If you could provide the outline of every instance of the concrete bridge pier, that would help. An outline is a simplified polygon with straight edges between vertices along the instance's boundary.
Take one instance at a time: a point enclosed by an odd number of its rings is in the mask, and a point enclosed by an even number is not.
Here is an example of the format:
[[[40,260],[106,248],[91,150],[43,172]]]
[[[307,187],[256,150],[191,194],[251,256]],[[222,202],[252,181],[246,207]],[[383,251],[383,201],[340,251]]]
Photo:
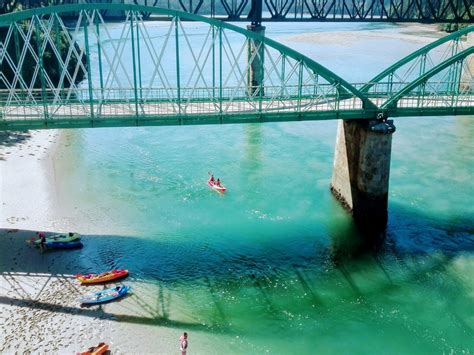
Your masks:
[[[249,96],[263,96],[264,94],[263,81],[264,83],[264,49],[263,44],[259,40],[249,39],[248,46],[248,59],[249,67],[247,75],[247,90]],[[265,35],[265,26],[261,26],[260,24],[253,24],[247,26],[247,30],[257,33],[263,36]]]
[[[355,223],[362,232],[379,234],[385,230],[388,217],[388,195],[392,133],[396,131],[392,120],[387,121],[347,120],[339,120],[338,127],[331,190],[336,197],[353,215]]]

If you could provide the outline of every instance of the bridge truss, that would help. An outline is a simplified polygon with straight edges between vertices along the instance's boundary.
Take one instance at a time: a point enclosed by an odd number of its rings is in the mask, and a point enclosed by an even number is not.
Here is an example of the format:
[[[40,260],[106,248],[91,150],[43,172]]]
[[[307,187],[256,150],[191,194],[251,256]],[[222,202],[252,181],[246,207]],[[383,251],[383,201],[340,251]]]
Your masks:
[[[472,46],[465,49],[460,45],[461,35],[454,35],[430,48],[414,53],[411,58],[388,69],[366,86],[352,85],[314,61],[291,49],[258,34],[218,20],[178,11],[133,5],[83,4],[36,9],[0,16],[0,129],[16,129],[150,125],[199,124],[332,119],[374,119],[378,117],[428,114],[472,114],[474,106],[472,62]],[[126,19],[118,23],[106,23],[103,11],[124,11]],[[452,52],[435,62],[429,58],[430,51],[445,45]],[[168,22],[147,22],[143,13],[167,16]],[[424,69],[412,75],[413,70],[406,70],[414,63],[423,63]],[[63,14],[77,13],[73,20],[64,18]]]
[[[329,21],[354,22],[359,21],[382,22],[412,22],[435,23],[472,23],[474,19],[474,6],[470,0],[365,0],[361,1],[347,0],[173,0],[113,0],[71,0],[77,3],[89,3],[118,2],[157,7],[196,14],[228,21],[251,21],[255,23],[275,21],[303,21],[308,22]],[[124,16],[123,12],[109,11],[105,10],[102,14],[106,17]],[[152,11],[143,11],[143,17],[156,17]]]

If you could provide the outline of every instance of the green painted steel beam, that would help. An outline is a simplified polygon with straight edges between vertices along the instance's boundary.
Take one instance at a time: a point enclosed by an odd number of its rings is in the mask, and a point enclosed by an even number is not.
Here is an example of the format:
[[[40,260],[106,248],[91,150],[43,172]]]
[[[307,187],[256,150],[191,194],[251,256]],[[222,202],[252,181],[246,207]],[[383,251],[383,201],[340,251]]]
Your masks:
[[[289,113],[245,114],[205,116],[145,116],[137,118],[136,116],[132,115],[119,118],[113,116],[99,119],[71,118],[66,117],[53,120],[32,120],[0,121],[0,131],[7,130],[52,129],[63,129],[109,127],[161,126],[198,125],[231,124],[259,123],[280,122],[309,121],[319,121],[339,119],[351,120],[354,119],[374,119],[377,113],[364,110],[340,111],[342,112],[329,111],[316,113],[312,112]],[[391,117],[398,117],[421,116],[431,117],[451,115],[467,115],[472,117],[474,113],[472,107],[463,107],[459,108],[427,108],[419,109],[415,108],[401,109],[395,109],[389,112]]]
[[[152,115],[139,117],[133,115],[125,116],[118,118],[114,116],[97,119],[62,117],[51,120],[16,120],[0,121],[0,130],[50,129],[65,128],[119,127],[150,126],[204,125],[217,124],[233,124],[254,123],[277,122],[310,121],[316,121],[340,119],[375,119],[377,111],[357,110],[339,111],[331,111],[309,112],[301,112],[295,113],[291,112],[269,113],[262,114],[254,113],[244,113],[229,115],[195,115],[191,116],[183,115],[153,116]]]

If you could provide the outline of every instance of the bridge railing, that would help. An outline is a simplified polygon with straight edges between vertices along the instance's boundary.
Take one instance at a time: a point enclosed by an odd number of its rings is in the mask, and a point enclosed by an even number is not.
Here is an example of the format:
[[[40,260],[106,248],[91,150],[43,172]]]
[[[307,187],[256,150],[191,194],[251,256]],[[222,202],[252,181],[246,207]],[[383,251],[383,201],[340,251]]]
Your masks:
[[[181,88],[181,96],[177,96],[177,89],[149,88],[140,89],[137,99],[133,88],[84,89],[35,89],[27,91],[21,90],[0,90],[0,108],[4,119],[49,119],[72,117],[92,117],[97,120],[105,117],[132,116],[143,118],[150,116],[174,116],[199,115],[212,116],[252,114],[286,112],[353,110],[363,110],[362,101],[349,95],[342,95],[333,85],[322,85],[316,90],[314,86],[309,85],[304,88],[295,86],[286,87],[284,94],[281,87],[265,87],[265,95],[248,96],[248,91],[239,87],[231,87],[220,90],[219,86],[210,90],[220,91],[222,97],[209,97],[209,88]]]

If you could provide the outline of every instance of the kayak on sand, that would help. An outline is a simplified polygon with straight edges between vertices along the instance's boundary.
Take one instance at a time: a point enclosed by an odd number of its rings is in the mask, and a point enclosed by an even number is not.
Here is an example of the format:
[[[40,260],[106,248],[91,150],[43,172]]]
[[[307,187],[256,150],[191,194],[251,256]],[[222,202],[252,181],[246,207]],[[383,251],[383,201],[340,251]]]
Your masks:
[[[106,344],[102,342],[97,345],[98,346],[91,347],[86,351],[79,353],[76,354],[80,355],[99,355],[103,354],[108,350],[109,346]]]
[[[80,274],[75,275],[75,276],[82,284],[86,284],[101,283],[122,278],[128,275],[128,270],[119,270],[115,269],[115,270],[110,271],[99,274],[88,274],[84,275]]]
[[[80,300],[81,303],[86,304],[94,304],[106,302],[119,298],[127,294],[131,287],[124,285],[120,285],[115,287],[114,287],[97,292],[89,294],[84,295]]]

